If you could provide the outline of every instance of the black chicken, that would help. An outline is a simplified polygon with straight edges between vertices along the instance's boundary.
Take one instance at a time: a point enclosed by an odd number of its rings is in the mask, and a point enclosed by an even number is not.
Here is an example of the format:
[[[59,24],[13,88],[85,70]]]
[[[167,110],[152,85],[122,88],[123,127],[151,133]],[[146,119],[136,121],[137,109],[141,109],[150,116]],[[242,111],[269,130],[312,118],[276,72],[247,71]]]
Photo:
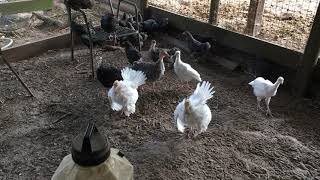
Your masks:
[[[165,71],[164,58],[168,56],[167,52],[160,50],[158,61],[154,62],[151,62],[137,61],[133,63],[132,69],[139,71],[141,71],[145,73],[147,77],[147,81],[152,82],[153,82],[153,88],[154,86],[154,82],[158,80],[163,76]]]
[[[81,42],[87,46],[88,48],[90,47],[89,38],[89,37],[86,25],[75,23],[77,22],[71,21],[71,27],[72,31],[76,33],[76,35],[80,36],[80,38]],[[105,41],[101,38],[94,36],[92,36],[92,40],[93,46],[101,46],[104,42]],[[89,28],[92,35],[96,34],[95,33],[95,30],[91,23],[90,25],[89,23]]]
[[[92,8],[93,4],[91,0],[65,0],[65,4],[70,7],[70,8],[75,10],[84,9],[88,9]]]
[[[97,73],[96,71],[97,77],[97,78],[102,85],[107,88],[111,88],[113,85],[114,81],[119,80],[123,80],[122,76],[121,75],[121,70],[114,67],[107,67],[103,65],[102,64],[102,60],[99,60],[98,64]]]
[[[195,39],[189,31],[186,31],[182,34],[186,36],[186,39],[188,47],[192,52],[193,53],[204,55],[202,54],[208,52],[211,47],[211,44],[208,42],[203,43]]]
[[[151,33],[152,32],[161,32],[165,30],[166,30],[166,28],[168,24],[168,18],[165,18],[157,20],[153,19],[150,19],[146,20],[141,23],[142,29],[142,31]]]
[[[140,60],[142,56],[140,52],[128,41],[125,41],[124,44],[126,55],[127,58],[129,63],[132,64],[136,61],[139,61]]]
[[[124,27],[128,27],[128,22],[129,18],[128,14],[124,13],[123,14],[123,15],[121,19],[119,21],[119,26]]]
[[[101,26],[101,27],[105,32],[112,33],[110,32],[115,32],[119,24],[119,23],[117,19],[113,14],[109,13],[105,14],[105,15],[101,17],[101,22],[100,20]]]

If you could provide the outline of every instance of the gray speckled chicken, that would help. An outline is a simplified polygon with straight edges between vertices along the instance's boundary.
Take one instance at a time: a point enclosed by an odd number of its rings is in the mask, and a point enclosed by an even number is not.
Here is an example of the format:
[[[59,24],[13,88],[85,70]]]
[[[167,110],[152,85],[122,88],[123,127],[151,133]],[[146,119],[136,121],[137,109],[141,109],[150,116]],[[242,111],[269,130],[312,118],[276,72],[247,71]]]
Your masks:
[[[163,61],[165,57],[169,56],[167,52],[163,51],[161,51],[159,55],[159,60],[156,62],[134,61],[132,68],[135,70],[144,72],[145,73],[147,77],[147,81],[149,81],[153,82],[153,88],[154,86],[154,82],[160,79],[164,74],[165,70],[164,61]]]

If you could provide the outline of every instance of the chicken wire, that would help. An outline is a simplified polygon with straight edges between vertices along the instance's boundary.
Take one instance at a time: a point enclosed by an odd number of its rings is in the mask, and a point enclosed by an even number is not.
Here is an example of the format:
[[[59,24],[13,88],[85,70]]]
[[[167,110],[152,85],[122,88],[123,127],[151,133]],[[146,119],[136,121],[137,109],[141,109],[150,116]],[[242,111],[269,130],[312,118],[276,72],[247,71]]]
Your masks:
[[[320,0],[265,0],[261,29],[256,37],[285,47],[299,51],[303,51],[307,41],[315,14]],[[217,26],[240,33],[244,33],[247,23],[247,17],[249,9],[250,0],[220,0]],[[149,3],[154,6],[162,8],[175,13],[199,20],[199,21],[208,22],[210,4],[211,0],[150,0]]]

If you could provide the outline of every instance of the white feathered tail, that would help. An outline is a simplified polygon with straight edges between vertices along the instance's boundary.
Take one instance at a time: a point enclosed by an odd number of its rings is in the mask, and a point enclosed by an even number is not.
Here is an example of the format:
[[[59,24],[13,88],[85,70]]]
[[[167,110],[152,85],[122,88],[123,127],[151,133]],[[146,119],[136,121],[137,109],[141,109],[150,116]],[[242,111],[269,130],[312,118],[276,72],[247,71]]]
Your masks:
[[[132,88],[136,89],[140,86],[144,84],[145,84],[146,79],[147,79],[145,74],[141,71],[137,71],[132,69],[128,67],[125,68],[120,71],[124,82],[129,84]]]
[[[212,89],[215,87],[211,87],[210,89],[211,83],[210,83],[206,81],[201,82],[203,83],[198,83],[196,89],[192,95],[191,95],[189,99],[192,104],[196,106],[197,105],[206,104],[207,100],[208,100],[214,96],[212,95],[216,92]]]

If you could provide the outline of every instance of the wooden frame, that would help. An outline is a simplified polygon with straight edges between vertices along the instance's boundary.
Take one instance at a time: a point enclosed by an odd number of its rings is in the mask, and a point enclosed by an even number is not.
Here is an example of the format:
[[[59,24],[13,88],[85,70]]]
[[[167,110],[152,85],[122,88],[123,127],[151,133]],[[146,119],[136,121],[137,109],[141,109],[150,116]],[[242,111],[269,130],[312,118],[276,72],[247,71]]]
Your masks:
[[[256,36],[259,32],[261,28],[262,18],[264,10],[264,8],[265,0],[250,0],[250,4],[248,14],[247,20],[247,24],[245,29],[245,33],[251,35]]]
[[[18,1],[13,1],[2,3],[0,3],[0,15],[13,14],[19,13],[26,12],[41,10],[46,10],[52,8],[53,2],[53,0],[16,0]]]
[[[6,58],[8,62],[15,62],[36,56],[49,50],[66,48],[70,47],[70,42],[69,37],[70,39],[70,33],[66,33],[59,35],[50,37],[45,39],[35,41],[21,45],[13,47],[3,50],[3,54]],[[0,64],[2,64],[1,60]]]
[[[209,24],[216,25],[218,21],[218,12],[219,8],[220,0],[211,0],[210,6],[209,17]]]

